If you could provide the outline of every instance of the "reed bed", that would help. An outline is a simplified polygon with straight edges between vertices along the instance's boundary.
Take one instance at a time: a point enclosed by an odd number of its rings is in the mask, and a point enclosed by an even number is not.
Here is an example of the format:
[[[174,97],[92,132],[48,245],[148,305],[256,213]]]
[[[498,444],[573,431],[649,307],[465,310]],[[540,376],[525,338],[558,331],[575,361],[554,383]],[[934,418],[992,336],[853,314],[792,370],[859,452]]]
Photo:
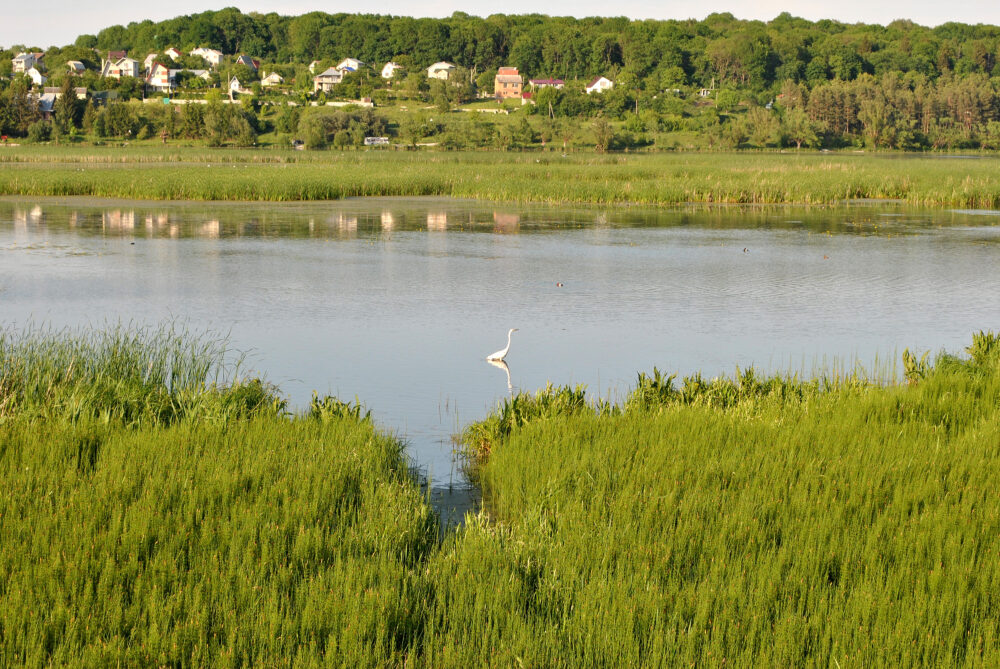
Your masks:
[[[268,391],[269,402],[246,403],[246,387],[266,388],[266,384],[235,379],[219,386],[218,374],[233,371],[220,357],[221,342],[168,328],[116,328],[103,332],[6,332],[0,348],[0,397],[6,404],[0,420],[0,666],[308,666],[326,664],[379,667],[399,664],[413,652],[427,616],[428,585],[417,568],[439,541],[436,517],[409,476],[401,442],[377,432],[358,406],[318,397],[307,414],[287,415]],[[135,384],[174,403],[198,402],[202,410],[177,410],[165,420],[158,407],[138,412],[121,408],[136,396]],[[104,404],[104,408],[69,412],[66,396],[78,398],[77,405]]]
[[[1,347],[0,419],[0,666],[546,666],[996,666],[1000,660],[1000,506],[995,497],[1000,460],[1000,336],[978,332],[964,357],[940,354],[934,362],[905,352],[903,381],[886,385],[857,372],[809,380],[744,371],[731,378],[674,377],[654,370],[619,404],[589,402],[583,389],[552,387],[512,398],[465,434],[489,508],[441,540],[434,513],[409,475],[401,442],[377,431],[361,405],[317,395],[302,414],[290,414],[264,382],[258,391],[272,399],[251,410],[224,410],[226,396],[249,383],[219,358],[223,345],[175,330],[121,328],[98,333],[6,332]],[[62,397],[115,376],[168,393],[192,392],[215,410],[177,412],[67,411]]]
[[[895,199],[915,205],[1000,208],[1000,160],[992,156],[959,161],[936,158],[867,155],[789,154],[664,154],[618,155],[534,153],[522,154],[419,152],[304,152],[160,149],[144,148],[133,153],[124,149],[11,149],[0,153],[7,163],[0,173],[0,193],[11,195],[93,196],[136,199],[285,201],[338,199],[347,197],[432,195],[512,202],[634,204],[721,203],[748,204],[827,204],[859,199]]]
[[[857,379],[830,384],[755,377],[677,384],[664,375],[645,376],[624,405],[613,409],[562,402],[564,412],[520,410],[527,419],[498,434],[488,451],[475,450],[491,518],[471,523],[438,558],[435,664],[461,666],[488,655],[496,666],[995,666],[1000,660],[1000,510],[995,494],[1000,463],[1000,360],[997,337],[982,332],[970,348],[971,359],[940,355],[935,365],[910,369],[903,385],[880,386]],[[552,397],[572,391],[558,388],[506,402],[497,417],[516,403],[553,407]]]

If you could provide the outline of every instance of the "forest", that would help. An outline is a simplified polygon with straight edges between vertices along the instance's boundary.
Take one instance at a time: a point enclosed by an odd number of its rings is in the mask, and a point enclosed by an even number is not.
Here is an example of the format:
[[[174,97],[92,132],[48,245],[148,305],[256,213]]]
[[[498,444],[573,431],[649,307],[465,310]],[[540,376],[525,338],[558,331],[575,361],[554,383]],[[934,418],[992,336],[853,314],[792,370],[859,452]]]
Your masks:
[[[712,14],[703,20],[676,21],[496,15],[483,18],[457,13],[443,19],[312,12],[301,16],[243,13],[231,8],[156,22],[149,21],[109,27],[94,35],[80,35],[74,44],[45,50],[49,68],[73,58],[94,66],[104,51],[123,49],[142,55],[176,47],[210,46],[229,54],[248,53],[293,82],[292,93],[306,102],[313,88],[306,64],[355,56],[375,69],[347,79],[340,97],[369,96],[384,107],[415,99],[449,112],[492,90],[492,77],[499,65],[516,66],[524,77],[566,79],[564,90],[543,89],[523,115],[540,117],[521,127],[520,141],[504,140],[504,124],[490,121],[478,140],[460,143],[459,148],[542,146],[546,126],[557,126],[560,118],[574,128],[574,143],[599,148],[867,147],[874,149],[1000,149],[1000,97],[996,67],[1000,46],[1000,27],[949,23],[932,28],[901,19],[885,26],[806,20],[784,13],[769,22],[741,20],[729,14]],[[13,98],[27,94],[5,78],[0,96],[0,131],[22,137],[38,119]],[[389,114],[388,132],[401,137],[405,124],[420,126],[408,134],[439,144],[457,121],[396,118]],[[460,86],[444,86],[423,76],[423,67],[440,60],[456,63],[468,77]],[[256,133],[299,134],[298,119],[268,119],[257,104],[250,127]],[[402,64],[408,75],[394,87],[376,75],[388,59]],[[597,75],[613,79],[615,88],[602,95],[583,95],[583,84]],[[39,45],[13,45],[1,54],[0,74],[9,74],[10,58],[22,49],[44,50]],[[122,101],[141,96],[141,85],[119,81]],[[222,141],[250,137],[243,122]],[[163,123],[148,118],[149,134],[163,133]],[[89,73],[88,87],[106,87]],[[83,108],[75,112],[76,127],[82,129]],[[257,87],[255,98],[268,97]],[[47,137],[42,126],[35,137]]]

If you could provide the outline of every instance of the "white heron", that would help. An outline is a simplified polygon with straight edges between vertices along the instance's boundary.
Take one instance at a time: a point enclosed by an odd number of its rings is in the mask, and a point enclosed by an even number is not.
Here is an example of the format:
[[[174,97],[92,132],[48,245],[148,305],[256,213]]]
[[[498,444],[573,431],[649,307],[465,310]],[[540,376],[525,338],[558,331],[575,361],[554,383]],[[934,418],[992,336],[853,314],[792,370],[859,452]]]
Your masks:
[[[503,361],[509,351],[511,342],[511,336],[513,332],[518,331],[518,328],[511,328],[508,333],[508,339],[506,347],[487,356],[487,361]]]

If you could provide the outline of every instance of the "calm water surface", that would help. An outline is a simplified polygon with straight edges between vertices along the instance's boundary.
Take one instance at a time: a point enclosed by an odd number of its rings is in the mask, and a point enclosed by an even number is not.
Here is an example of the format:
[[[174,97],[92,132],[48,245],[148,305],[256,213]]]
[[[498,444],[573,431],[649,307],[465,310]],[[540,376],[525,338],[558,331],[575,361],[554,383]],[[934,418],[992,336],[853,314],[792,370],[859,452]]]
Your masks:
[[[630,387],[638,371],[727,373],[752,364],[763,370],[813,370],[830,360],[868,364],[896,357],[902,348],[959,351],[976,330],[1000,327],[1000,216],[999,212],[916,210],[885,203],[825,208],[570,208],[509,206],[436,199],[381,199],[285,205],[111,202],[43,199],[0,199],[0,324],[7,327],[43,322],[57,326],[184,319],[193,329],[220,332],[299,407],[308,402],[312,390],[363,400],[382,425],[407,439],[412,457],[438,487],[463,484],[453,459],[451,435],[482,416],[509,392],[506,370],[489,365],[483,357],[504,345],[507,328],[517,327],[508,360],[511,388],[534,390],[546,384],[586,384],[595,395],[618,397]]]

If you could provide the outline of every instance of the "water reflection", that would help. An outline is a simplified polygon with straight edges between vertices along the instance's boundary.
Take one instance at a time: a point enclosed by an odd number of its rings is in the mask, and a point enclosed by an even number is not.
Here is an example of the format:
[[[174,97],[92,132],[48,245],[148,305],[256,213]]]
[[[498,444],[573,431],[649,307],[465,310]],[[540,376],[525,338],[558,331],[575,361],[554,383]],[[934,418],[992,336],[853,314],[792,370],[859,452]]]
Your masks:
[[[316,203],[273,204],[217,203],[136,203],[126,207],[103,204],[100,200],[43,198],[27,201],[22,198],[0,201],[0,209],[18,229],[45,226],[53,230],[70,229],[90,235],[220,239],[236,237],[354,239],[359,237],[388,238],[385,233],[406,231],[467,232],[511,235],[580,228],[590,229],[597,244],[613,239],[616,228],[696,227],[706,230],[758,229],[773,230],[805,230],[815,234],[853,234],[885,237],[943,225],[989,225],[994,216],[986,210],[927,211],[895,205],[843,205],[832,207],[741,207],[679,206],[665,209],[621,206],[612,208],[560,207],[545,205],[483,205],[476,202],[385,198]]]
[[[511,381],[510,370],[508,364],[503,360],[495,360],[487,359],[488,364],[501,369],[505,371],[506,375],[508,393],[512,396],[512,386]]]

